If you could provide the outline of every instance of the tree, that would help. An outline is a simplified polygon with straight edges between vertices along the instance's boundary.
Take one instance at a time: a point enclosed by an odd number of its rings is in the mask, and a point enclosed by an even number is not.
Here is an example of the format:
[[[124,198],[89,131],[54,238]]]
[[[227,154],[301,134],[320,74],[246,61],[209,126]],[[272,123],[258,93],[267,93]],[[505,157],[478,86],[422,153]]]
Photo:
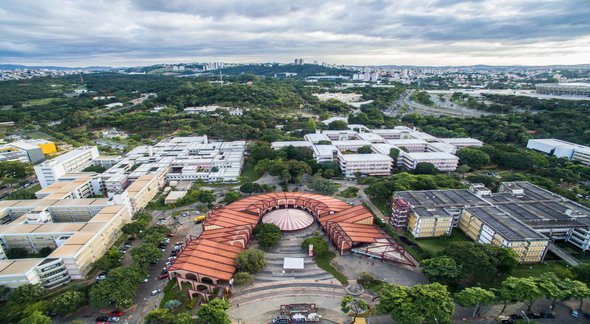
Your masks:
[[[6,181],[11,183],[13,182],[17,182],[21,179],[25,179],[29,174],[32,174],[33,169],[31,165],[27,163],[23,163],[18,161],[8,161],[4,162],[0,162],[0,178]]]
[[[427,259],[422,261],[421,265],[423,272],[429,280],[448,284],[453,283],[461,277],[461,267],[455,261],[455,260],[447,256],[434,257],[436,258]]]
[[[159,260],[161,258],[162,254],[160,250],[157,246],[148,243],[144,243],[138,247],[131,249],[130,253],[133,259],[136,263],[144,266],[149,264],[150,262]]]
[[[329,253],[330,252],[328,243],[321,237],[319,236],[315,236],[313,237],[307,238],[303,241],[301,245],[302,249],[306,251],[309,249],[309,245],[313,245],[313,254],[317,256],[321,256]]]
[[[249,248],[239,253],[236,260],[237,265],[240,270],[245,271],[251,274],[255,274],[264,268],[267,264],[264,256],[264,252],[260,250],[253,248]]]
[[[9,249],[6,252],[6,257],[9,259],[16,259],[27,258],[29,255],[29,253],[27,249],[16,247]]]
[[[579,265],[573,268],[573,271],[576,279],[581,281],[589,285],[590,285],[590,263],[580,263]]]
[[[102,271],[108,271],[121,265],[121,261],[120,260],[124,255],[117,249],[113,247],[106,252],[101,258],[94,262],[94,267]]]
[[[346,121],[341,120],[337,120],[332,122],[328,125],[328,129],[331,130],[346,130],[348,129],[348,125]]]
[[[52,322],[51,318],[43,314],[39,311],[35,311],[35,312],[19,321],[19,324],[51,324]]]
[[[323,179],[319,176],[315,176],[310,179],[308,186],[315,192],[326,195],[333,195],[338,189],[337,185],[333,182],[329,180]]]
[[[465,173],[469,172],[470,168],[470,166],[465,164],[459,166],[456,171],[460,174],[463,179]]]
[[[227,204],[231,203],[240,199],[241,197],[240,193],[237,191],[229,191],[225,196],[223,201]]]
[[[492,302],[495,298],[495,294],[491,291],[482,288],[476,287],[470,287],[463,290],[455,295],[455,299],[461,306],[468,307],[475,307],[473,312],[472,317],[479,316],[479,309],[482,304],[488,304]]]
[[[86,298],[83,292],[77,291],[67,291],[55,297],[51,302],[51,307],[52,311],[59,315],[63,316],[72,313],[76,311],[81,307],[86,304]]]
[[[550,308],[553,309],[558,298],[559,299],[565,299],[569,292],[566,281],[561,279],[557,277],[555,273],[551,272],[546,272],[537,277],[537,285],[541,292],[544,297],[551,299],[551,304]]]
[[[253,233],[255,238],[257,239],[259,244],[262,248],[267,249],[274,247],[281,239],[281,230],[277,225],[268,223],[269,224],[261,223],[256,226]]]
[[[240,191],[244,193],[250,194],[255,193],[260,193],[264,191],[262,190],[261,186],[257,183],[248,182],[243,184],[240,187]]]
[[[157,308],[152,310],[145,316],[144,321],[147,324],[175,324],[175,318],[174,314],[171,313],[169,309],[165,308]]]
[[[432,163],[426,162],[420,162],[416,164],[416,166],[413,171],[414,174],[431,174],[431,175],[439,173],[439,171]]]
[[[473,168],[478,169],[484,165],[490,163],[490,156],[485,152],[478,149],[470,148],[463,148],[457,152],[457,156],[458,156],[462,165],[468,165]]]
[[[143,222],[139,222],[135,221],[124,225],[123,226],[121,231],[127,235],[136,235],[145,230],[146,226]]]
[[[202,304],[200,308],[197,310],[196,314],[201,322],[205,323],[226,324],[230,324],[231,321],[227,312],[230,308],[229,303],[224,299],[215,298],[217,299],[210,300],[207,304]]]
[[[173,299],[172,300],[168,300],[165,304],[165,308],[169,309],[173,309],[177,308],[182,304],[179,300]]]
[[[252,275],[250,273],[244,272],[239,272],[233,277],[234,281],[234,284],[238,286],[247,285],[252,284],[254,279]]]
[[[41,300],[45,296],[46,292],[45,288],[43,288],[41,284],[26,284],[16,288],[11,292],[9,296],[9,300],[17,304],[21,304],[22,305],[35,302]]]
[[[516,300],[524,303],[527,307],[527,311],[530,311],[533,304],[537,299],[543,296],[543,294],[537,283],[536,279],[532,277],[519,278],[513,277],[509,277],[503,281],[500,289],[506,292],[505,296],[511,296],[512,300]]]
[[[359,154],[368,154],[372,153],[372,150],[370,145],[367,145],[360,147],[357,152]]]
[[[379,295],[379,303],[377,307],[378,311],[384,314],[390,314],[391,318],[398,323],[402,324],[421,323],[426,322],[451,323],[451,318],[454,311],[454,304],[452,299],[445,286],[437,283],[426,285],[417,285],[413,287],[398,286],[391,284],[386,284],[382,289]]]
[[[394,165],[397,165],[397,162],[399,155],[400,152],[399,149],[395,148],[391,148],[389,154],[389,156],[393,159],[394,163]]]
[[[263,159],[274,159],[276,155],[275,149],[272,149],[270,143],[261,141],[258,141],[247,146],[247,151],[249,152],[249,156],[252,160],[256,162]]]
[[[356,298],[350,295],[347,295],[341,299],[341,309],[344,313],[348,315],[348,314],[352,313],[353,317],[353,322],[351,323],[356,323],[356,318],[361,314],[367,311],[369,307],[368,306],[367,302],[359,298]]]
[[[584,283],[580,281],[576,280],[568,280],[567,283],[568,290],[569,290],[567,298],[579,299],[580,303],[578,309],[581,310],[583,306],[583,299],[589,297],[590,297],[590,288]]]

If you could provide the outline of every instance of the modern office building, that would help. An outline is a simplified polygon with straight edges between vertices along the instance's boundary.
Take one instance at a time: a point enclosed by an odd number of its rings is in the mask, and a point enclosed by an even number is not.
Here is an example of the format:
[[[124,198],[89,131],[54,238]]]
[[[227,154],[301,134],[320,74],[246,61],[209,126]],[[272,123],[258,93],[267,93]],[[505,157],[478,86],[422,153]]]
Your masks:
[[[541,84],[536,84],[536,92],[540,94],[556,95],[563,96],[577,96],[590,97],[590,83],[543,83]]]
[[[294,141],[272,142],[272,148],[277,149],[290,146],[311,148],[315,159],[318,163],[327,162],[338,162],[345,176],[352,177],[359,174],[364,175],[389,175],[395,163],[391,152],[398,152],[397,165],[405,169],[415,169],[419,162],[431,163],[439,170],[445,172],[455,171],[459,164],[459,158],[454,155],[458,149],[469,147],[479,147],[483,145],[481,141],[470,138],[437,138],[428,134],[403,126],[398,126],[393,129],[370,129],[362,125],[349,125],[347,130],[326,130],[304,135],[304,141]],[[369,147],[371,152],[367,154],[357,154],[362,147]]]
[[[95,146],[92,147],[86,146],[84,147],[77,148],[69,152],[63,154],[53,159],[44,162],[34,167],[36,174],[42,188],[44,188],[54,183],[62,176],[67,173],[73,173],[78,172],[92,165],[94,159],[99,156],[98,148]]]
[[[530,139],[527,144],[527,148],[553,155],[559,158],[566,158],[570,160],[576,160],[590,166],[590,147],[556,139]]]
[[[45,161],[45,155],[54,154],[57,152],[55,144],[49,141],[38,139],[40,140],[20,140],[0,146],[0,161],[19,161],[25,163],[37,164]]]
[[[454,227],[458,227],[469,237],[477,242],[513,248],[518,255],[520,263],[530,263],[541,262],[544,258],[550,240],[564,240],[585,251],[590,248],[590,209],[558,195],[527,182],[506,182],[501,184],[497,193],[493,193],[482,184],[472,184],[469,189],[411,191],[395,192],[392,201],[392,213],[389,222],[398,229],[407,228],[416,238],[450,235]]]

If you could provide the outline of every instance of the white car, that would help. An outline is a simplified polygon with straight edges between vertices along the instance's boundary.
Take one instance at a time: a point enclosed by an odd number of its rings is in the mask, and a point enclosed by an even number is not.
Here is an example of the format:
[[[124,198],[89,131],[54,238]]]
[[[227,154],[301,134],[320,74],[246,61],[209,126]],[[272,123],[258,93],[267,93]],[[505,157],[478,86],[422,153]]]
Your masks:
[[[117,322],[121,319],[118,317],[109,317],[108,321],[111,322]]]
[[[155,289],[157,290],[153,290],[151,293],[151,296],[155,296],[159,294],[162,290],[163,289]]]

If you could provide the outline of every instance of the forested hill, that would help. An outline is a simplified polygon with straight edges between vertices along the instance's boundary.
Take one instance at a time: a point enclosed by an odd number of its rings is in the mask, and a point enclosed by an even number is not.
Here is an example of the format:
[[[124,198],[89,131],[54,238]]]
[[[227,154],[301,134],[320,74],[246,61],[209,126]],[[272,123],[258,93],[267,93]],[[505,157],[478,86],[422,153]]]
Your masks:
[[[242,65],[230,67],[218,70],[224,74],[234,75],[239,74],[253,74],[263,76],[273,76],[278,73],[297,73],[297,78],[307,77],[313,75],[343,75],[350,76],[355,72],[348,69],[327,67],[315,64],[296,65],[292,64],[283,65],[277,64],[253,64],[251,65]]]

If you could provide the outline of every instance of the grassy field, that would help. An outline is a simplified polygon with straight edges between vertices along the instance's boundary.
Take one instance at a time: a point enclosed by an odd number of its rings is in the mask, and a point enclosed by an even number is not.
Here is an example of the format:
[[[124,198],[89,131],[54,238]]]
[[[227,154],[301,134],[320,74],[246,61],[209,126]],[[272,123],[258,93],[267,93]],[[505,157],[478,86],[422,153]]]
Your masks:
[[[315,260],[318,267],[333,275],[342,285],[347,286],[348,284],[348,279],[345,275],[341,273],[330,264],[331,260],[335,258],[336,254],[333,252],[329,252],[328,254],[320,256],[316,256]]]
[[[564,261],[546,261],[545,263],[541,264],[524,265],[520,265],[513,271],[511,275],[515,277],[536,277],[544,273],[549,272],[559,271],[561,269],[566,269],[567,267]]]
[[[472,241],[459,230],[455,229],[452,232],[451,236],[442,238],[426,239],[416,239],[416,243],[424,250],[428,252],[433,256],[448,247],[451,243],[455,242],[464,241]]]
[[[255,168],[255,164],[247,160],[245,161],[242,173],[240,176],[241,180],[241,183],[252,182],[253,182],[259,179],[263,174],[256,172]]]
[[[54,100],[59,99],[57,98],[43,98],[41,99],[35,99],[27,101],[23,103],[23,106],[29,106],[44,105],[49,103]]]
[[[167,301],[173,300],[177,300],[181,302],[180,306],[176,308],[171,310],[174,313],[181,313],[187,310],[187,306],[190,300],[188,296],[188,290],[186,287],[181,290],[176,287],[176,280],[169,280],[169,281],[163,290],[164,296],[160,304],[160,308],[164,308]]]

